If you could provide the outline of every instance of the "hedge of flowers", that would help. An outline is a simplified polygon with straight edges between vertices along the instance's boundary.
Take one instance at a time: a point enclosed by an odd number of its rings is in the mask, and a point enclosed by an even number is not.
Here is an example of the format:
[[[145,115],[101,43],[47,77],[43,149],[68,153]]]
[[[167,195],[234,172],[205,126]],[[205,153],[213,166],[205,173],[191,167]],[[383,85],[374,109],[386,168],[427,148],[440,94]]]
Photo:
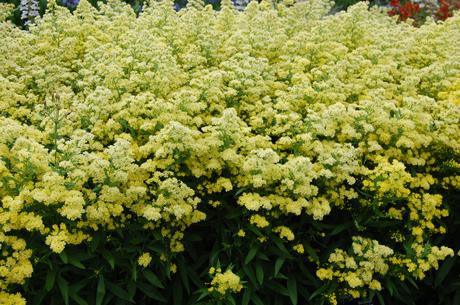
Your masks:
[[[25,32],[5,21],[0,24],[0,192],[2,204],[0,211],[0,304],[8,304],[140,304],[341,304],[351,299],[368,298],[408,304],[416,297],[409,285],[418,286],[442,264],[435,285],[441,285],[455,265],[459,246],[447,237],[458,227],[458,204],[460,185],[460,44],[460,15],[455,15],[442,23],[429,22],[417,29],[362,3],[336,15],[327,15],[332,3],[319,0],[297,3],[251,2],[244,12],[237,12],[227,0],[219,13],[195,0],[178,13],[169,1],[149,3],[138,17],[128,5],[114,0],[96,9],[83,0],[73,13],[51,2],[49,11]],[[453,289],[443,297],[447,305],[457,298]]]

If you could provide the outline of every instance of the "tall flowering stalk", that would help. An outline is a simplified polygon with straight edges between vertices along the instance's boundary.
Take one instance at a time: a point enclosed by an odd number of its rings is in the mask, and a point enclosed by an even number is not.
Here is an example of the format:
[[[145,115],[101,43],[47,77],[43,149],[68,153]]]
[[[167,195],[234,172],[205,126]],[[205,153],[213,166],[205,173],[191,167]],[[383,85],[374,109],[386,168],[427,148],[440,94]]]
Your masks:
[[[26,25],[30,24],[39,14],[39,9],[38,0],[21,0],[20,4],[21,18],[21,19],[24,23]]]

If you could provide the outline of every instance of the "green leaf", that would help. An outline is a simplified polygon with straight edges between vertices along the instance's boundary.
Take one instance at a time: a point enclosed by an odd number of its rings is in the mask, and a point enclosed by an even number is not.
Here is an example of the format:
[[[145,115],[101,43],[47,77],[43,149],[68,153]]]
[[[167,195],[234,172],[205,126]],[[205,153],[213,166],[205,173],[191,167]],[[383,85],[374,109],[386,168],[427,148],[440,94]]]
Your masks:
[[[106,297],[103,305],[112,305],[113,303],[113,299],[115,298],[112,294],[108,294]]]
[[[412,288],[411,290],[405,282],[402,282],[398,283],[399,288],[400,286],[409,296],[412,292]]]
[[[310,296],[311,295],[311,291],[309,289],[306,288],[298,290],[298,292],[301,297],[301,299],[307,300]],[[309,284],[311,284],[310,282]]]
[[[257,286],[256,278],[253,271],[250,267],[249,265],[244,265],[242,269],[249,279],[251,283],[255,286]]]
[[[260,263],[256,263],[255,267],[255,271],[257,280],[261,286],[263,283],[264,277],[264,273],[262,265]]]
[[[456,257],[450,257],[445,260],[442,265],[436,273],[435,280],[435,287],[438,287],[444,280],[454,265],[455,261],[456,261]]]
[[[323,285],[323,286],[312,293],[309,299],[309,301],[313,300],[315,297],[321,294],[325,291],[326,291],[328,287],[327,285]]]
[[[260,250],[257,254],[257,257],[261,260],[263,260],[269,262],[271,261],[269,257],[262,252]]]
[[[46,295],[46,291],[44,290],[42,290],[35,295],[30,303],[30,305],[40,305],[44,303],[42,302]],[[27,304],[29,304],[28,302]]]
[[[335,227],[331,232],[330,234],[329,232],[329,236],[333,236],[338,234],[347,229],[350,225],[349,223],[344,223],[346,224],[343,224],[335,226]]]
[[[109,290],[116,296],[121,299],[129,302],[134,303],[132,299],[130,298],[128,293],[123,289],[117,285],[108,281],[106,281],[106,285]]]
[[[273,278],[278,279],[287,279],[288,277],[282,273],[280,272]]]
[[[63,251],[64,252],[59,253],[59,257],[61,258],[62,262],[64,262],[66,264],[69,262],[67,254]]]
[[[77,292],[70,289],[69,294],[70,298],[74,301],[79,305],[89,305],[84,299],[77,294]]]
[[[81,280],[81,281],[76,283],[69,286],[69,292],[71,292],[73,291],[77,293],[82,289],[88,285],[91,281],[91,279],[92,278],[88,277],[85,279]]]
[[[264,305],[263,301],[255,294],[253,294],[251,300],[253,304],[258,305]]]
[[[179,274],[182,282],[187,293],[188,294],[190,294],[190,287],[189,280],[187,274],[188,269],[185,264],[183,259],[179,259],[178,262],[179,270]]]
[[[264,235],[260,230],[260,229],[253,225],[249,225],[247,228],[249,231],[253,233],[259,237],[263,237]]]
[[[69,305],[69,286],[66,280],[59,276],[58,279],[58,286],[64,301],[65,305]]]
[[[317,287],[321,285],[321,281],[315,276],[310,272],[310,268],[309,268],[302,262],[298,262],[297,264],[297,268],[299,268],[299,269],[308,281],[315,287]]]
[[[105,283],[103,275],[100,275],[98,281],[98,283],[96,293],[96,305],[101,305],[103,302],[105,294]]]
[[[282,257],[291,259],[293,258],[289,251],[284,245],[281,239],[277,238],[273,238],[272,240],[280,251],[280,254]]]
[[[281,257],[279,258],[275,261],[274,270],[274,276],[276,276],[279,272],[283,265],[286,259]]]
[[[205,298],[205,297],[209,295],[209,292],[207,288],[202,288],[198,290],[194,293],[200,293],[200,294],[197,299],[196,302],[197,302]]]
[[[103,258],[107,261],[112,269],[112,271],[115,267],[115,260],[113,256],[110,252],[106,251],[103,251],[102,254]]]
[[[137,265],[138,264],[134,263],[132,269],[132,279],[135,283],[137,280]]]
[[[224,217],[227,219],[231,219],[240,218],[241,216],[241,211],[239,210],[233,210],[235,211],[230,211],[224,214]]]
[[[176,277],[176,278],[174,282],[173,304],[176,305],[183,305],[183,287],[180,283],[180,280]]]
[[[378,292],[377,294],[376,294],[380,305],[385,305],[384,299],[382,295],[380,295],[382,294]]]
[[[158,245],[154,244],[150,245],[148,245],[147,248],[153,252],[160,254],[162,253],[163,249],[163,248]]]
[[[85,267],[79,260],[78,261],[75,257],[71,256],[69,257],[68,258],[68,262],[72,265],[80,269],[84,270],[85,268]]]
[[[313,259],[318,260],[319,260],[319,258],[315,250],[309,245],[305,245],[304,247],[306,251]]]
[[[128,290],[127,288],[128,295],[131,300],[133,299],[136,293],[137,287],[136,282],[132,281],[131,280],[128,284]]]
[[[45,290],[47,291],[51,291],[54,286],[55,281],[56,277],[56,271],[54,270],[50,270],[47,274],[45,282]]]
[[[387,288],[390,295],[391,296],[393,296],[397,290],[395,285],[394,284],[390,279],[386,279],[385,284],[386,288]]]
[[[257,253],[259,247],[257,246],[252,246],[245,258],[244,263],[246,265],[248,265],[250,263]]]
[[[216,241],[213,246],[213,247],[211,251],[209,263],[210,266],[215,266],[218,260],[218,256],[220,252],[220,244]]]
[[[453,304],[451,305],[460,305],[460,291],[457,291],[455,295],[453,300]]]
[[[248,305],[251,297],[251,293],[252,294],[250,289],[248,288],[247,287],[244,291],[242,299],[242,304],[240,305]]]
[[[93,236],[93,238],[90,243],[90,248],[92,252],[96,252],[95,251],[98,247],[103,239],[103,233],[99,232]]]
[[[292,304],[295,305],[297,305],[297,301],[298,297],[297,292],[297,284],[295,279],[291,277],[287,279],[287,287],[289,294],[290,299]]]
[[[199,276],[193,269],[189,269],[188,271],[188,275],[191,281],[198,287],[201,285],[201,281]]]
[[[406,276],[406,280],[408,280],[411,285],[413,285],[415,289],[419,289],[418,285],[416,283],[412,277],[413,276]]]
[[[289,292],[288,292],[287,288],[282,285],[277,281],[271,281],[267,283],[266,282],[266,286],[280,295],[289,296]]]
[[[236,301],[234,297],[231,295],[230,295],[227,300],[227,304],[232,305],[236,305]]]
[[[239,189],[234,195],[235,198],[243,192],[247,190],[247,187],[242,187],[244,188]]]
[[[143,273],[146,279],[153,285],[159,288],[164,289],[164,285],[162,284],[160,280],[154,273],[149,270],[144,270]]]
[[[159,291],[149,285],[142,282],[138,282],[137,285],[138,288],[148,297],[155,300],[162,302],[167,302],[167,301],[162,295]]]

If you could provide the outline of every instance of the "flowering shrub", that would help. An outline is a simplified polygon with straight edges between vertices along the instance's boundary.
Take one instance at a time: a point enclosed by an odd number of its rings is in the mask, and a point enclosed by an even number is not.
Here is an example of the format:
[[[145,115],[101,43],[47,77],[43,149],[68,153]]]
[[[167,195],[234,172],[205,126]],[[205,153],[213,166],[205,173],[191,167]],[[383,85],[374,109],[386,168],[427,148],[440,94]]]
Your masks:
[[[457,251],[442,242],[460,187],[460,106],[458,95],[460,80],[460,45],[460,16],[414,28],[362,3],[329,17],[330,3],[319,0],[289,5],[251,2],[243,13],[236,11],[228,0],[219,13],[195,0],[186,9],[176,13],[171,2],[150,3],[138,17],[128,5],[112,0],[97,10],[83,0],[74,12],[52,4],[48,12],[25,32],[4,21],[0,27],[0,196],[2,203],[0,211],[0,304],[48,303],[112,304],[161,302],[171,304],[214,304],[213,298],[226,304],[334,303],[348,298],[373,297],[407,301],[407,285],[431,276],[429,272]],[[208,283],[208,268],[220,268]]]

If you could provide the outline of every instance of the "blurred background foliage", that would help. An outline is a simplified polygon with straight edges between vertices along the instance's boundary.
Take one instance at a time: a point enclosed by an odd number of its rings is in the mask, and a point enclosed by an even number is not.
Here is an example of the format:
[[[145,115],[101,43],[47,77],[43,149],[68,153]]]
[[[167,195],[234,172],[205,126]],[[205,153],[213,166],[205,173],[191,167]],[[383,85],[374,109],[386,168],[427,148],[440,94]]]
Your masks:
[[[460,9],[460,0],[368,0],[371,6],[377,5],[377,6],[389,8],[388,14],[392,16],[397,15],[400,21],[405,21],[410,18],[415,20],[413,25],[418,26],[424,23],[427,17],[431,17],[437,20],[445,20],[453,15],[453,12]],[[13,4],[15,7],[12,14],[9,18],[15,24],[21,26],[27,25],[27,20],[21,20],[21,1],[29,5],[33,3],[38,5],[40,15],[44,14],[48,0],[0,0],[0,3],[6,3]],[[333,0],[334,4],[331,13],[346,10],[348,7],[364,0]],[[135,13],[141,13],[144,0],[122,0],[131,5]],[[71,11],[75,9],[80,0],[56,0],[57,4],[69,8]],[[238,10],[242,10],[251,0],[232,0],[235,6]],[[206,5],[211,5],[216,11],[220,9],[221,0],[203,0]],[[174,6],[177,11],[183,8],[187,5],[187,0],[174,0]],[[101,1],[105,3],[108,0],[89,0],[90,3],[96,7],[98,7],[97,3]],[[252,0],[256,2],[261,0]]]
[[[7,3],[14,4],[15,8],[12,15],[10,19],[14,23],[18,25],[22,25],[21,17],[20,4],[21,0],[0,0],[0,3]],[[356,3],[363,1],[364,0],[335,0],[335,5],[332,11],[338,11],[343,10]],[[74,10],[78,4],[79,0],[57,0],[57,4],[67,7],[71,10]],[[143,4],[143,0],[123,0],[127,3],[131,5],[136,12],[141,12]],[[220,0],[204,0],[205,4],[209,4],[213,6],[214,9],[219,10],[220,8]],[[176,10],[179,10],[187,5],[187,0],[174,0]],[[48,0],[37,0],[39,4],[39,9],[41,16],[45,11]],[[380,5],[387,5],[389,2],[389,0],[373,0],[369,3]],[[248,3],[251,0],[232,0],[236,5]],[[97,7],[97,2],[106,2],[106,0],[88,0],[91,4]]]
[[[444,20],[452,16],[454,11],[460,9],[460,0],[368,0],[371,6],[375,5],[388,8],[389,10],[389,15],[398,15],[400,21],[405,21],[410,18],[416,22],[412,23],[416,26],[422,25],[429,15],[436,20]],[[21,0],[0,0],[0,3],[6,3],[13,4],[15,7],[12,14],[9,18],[14,24],[22,26],[28,22],[25,20],[21,20]],[[364,0],[333,0],[334,4],[331,13],[346,10],[348,7]],[[135,13],[141,13],[144,0],[122,0],[131,5]],[[75,9],[80,0],[55,0],[58,4],[69,8],[71,11]],[[39,8],[40,15],[44,14],[48,0],[22,0],[22,2],[37,3]],[[238,10],[242,10],[251,0],[232,0],[235,6]],[[203,0],[206,5],[210,5],[215,9],[219,11],[221,0]],[[174,4],[177,11],[183,8],[187,5],[187,0],[174,0]],[[105,3],[108,0],[89,0],[89,2],[97,8],[97,3],[101,1]],[[261,0],[252,0],[256,2]]]

